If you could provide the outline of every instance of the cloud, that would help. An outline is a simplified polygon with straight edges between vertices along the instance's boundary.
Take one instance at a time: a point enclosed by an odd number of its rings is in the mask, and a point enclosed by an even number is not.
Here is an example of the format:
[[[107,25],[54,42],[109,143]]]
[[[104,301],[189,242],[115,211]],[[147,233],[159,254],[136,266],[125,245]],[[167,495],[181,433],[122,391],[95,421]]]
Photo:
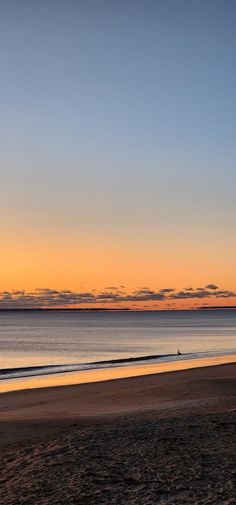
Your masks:
[[[164,289],[160,289],[159,292],[160,293],[170,293],[175,291],[175,289],[173,288],[162,288]]]
[[[236,296],[236,293],[232,291],[223,290],[219,290],[214,292],[214,296],[218,298],[227,298]]]
[[[216,290],[200,288],[195,288],[197,289],[192,289],[187,291],[185,290],[176,292],[170,296],[170,298],[175,299],[192,299],[196,298],[200,299],[207,298],[226,298],[235,297],[236,295],[235,291],[223,290]]]
[[[137,304],[141,306],[147,302],[171,302],[177,300],[197,300],[227,298],[236,297],[235,291],[220,289],[214,284],[210,284],[203,288],[195,288],[191,287],[180,290],[176,290],[173,288],[163,288],[158,291],[152,290],[147,287],[143,287],[133,292],[122,291],[115,287],[106,288],[99,292],[95,290],[77,292],[66,289],[62,290],[58,290],[47,288],[38,288],[31,292],[23,290],[4,291],[0,292],[0,309],[21,308],[55,308],[88,306],[106,306],[106,304],[122,305],[129,304]]]
[[[205,286],[206,289],[215,290],[219,289],[217,288],[219,287],[214,284],[209,284]]]
[[[159,300],[160,301],[165,299],[165,295],[158,292],[156,292],[147,288],[148,289],[141,289],[125,296],[122,301],[131,302],[138,302],[155,301]]]

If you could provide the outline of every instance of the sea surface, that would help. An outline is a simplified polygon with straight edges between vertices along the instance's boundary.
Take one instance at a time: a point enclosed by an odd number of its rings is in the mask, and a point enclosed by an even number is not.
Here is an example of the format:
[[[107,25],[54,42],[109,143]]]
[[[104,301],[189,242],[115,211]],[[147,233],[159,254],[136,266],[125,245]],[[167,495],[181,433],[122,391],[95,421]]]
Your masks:
[[[232,354],[236,353],[236,310],[155,311],[134,312],[130,311],[85,311],[58,311],[53,312],[23,311],[0,311],[0,380],[22,377],[60,373],[68,371],[85,370],[97,368],[107,368],[134,364],[164,362]],[[182,354],[177,356],[178,348]]]

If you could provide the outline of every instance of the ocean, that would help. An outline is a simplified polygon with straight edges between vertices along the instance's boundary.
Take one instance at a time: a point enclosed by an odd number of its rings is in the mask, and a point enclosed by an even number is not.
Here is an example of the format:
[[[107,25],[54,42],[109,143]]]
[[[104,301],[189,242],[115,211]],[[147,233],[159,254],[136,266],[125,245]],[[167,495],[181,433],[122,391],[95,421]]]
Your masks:
[[[0,311],[0,380],[22,377],[61,373],[67,371],[86,370],[97,368],[106,368],[143,363],[163,362],[231,354],[236,353],[236,310],[219,310],[167,311],[145,311],[141,312],[123,311]],[[179,348],[181,352],[181,356],[176,355]]]

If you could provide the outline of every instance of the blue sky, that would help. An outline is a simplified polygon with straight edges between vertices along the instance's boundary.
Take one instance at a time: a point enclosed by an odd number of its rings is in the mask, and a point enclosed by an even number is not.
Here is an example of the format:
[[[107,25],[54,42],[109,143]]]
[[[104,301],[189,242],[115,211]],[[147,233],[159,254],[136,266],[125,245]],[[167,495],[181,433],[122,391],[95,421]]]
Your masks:
[[[225,257],[229,270],[224,269],[227,287],[234,288],[230,283],[236,241],[234,237],[236,206],[235,192],[236,174],[235,168],[236,148],[235,144],[236,34],[236,3],[229,0],[83,1],[9,1],[1,1],[0,13],[1,167],[2,176],[1,215],[0,221],[3,231],[12,230],[9,244],[19,228],[23,229],[26,242],[34,236],[43,242],[46,234],[56,234],[59,242],[68,241],[73,249],[75,237],[88,238],[90,246],[100,236],[106,250],[110,240],[117,240],[124,250],[129,248],[129,240],[132,235],[138,247],[139,240],[154,248],[160,243],[164,254],[172,243],[173,256],[181,241],[182,255],[188,246],[188,254],[195,254],[196,246],[207,251],[204,273],[219,243],[221,254],[216,273]],[[193,264],[187,273],[190,279]],[[235,273],[231,284],[236,282]]]

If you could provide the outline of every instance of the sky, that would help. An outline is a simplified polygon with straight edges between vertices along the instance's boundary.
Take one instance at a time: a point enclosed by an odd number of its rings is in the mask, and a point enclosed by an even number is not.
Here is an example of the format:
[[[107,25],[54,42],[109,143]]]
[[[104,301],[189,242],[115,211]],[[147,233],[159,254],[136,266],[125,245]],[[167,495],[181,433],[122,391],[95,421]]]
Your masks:
[[[187,308],[205,305],[235,305],[236,275],[235,263],[236,249],[236,168],[235,118],[236,114],[236,3],[232,0],[36,0],[0,0],[0,157],[0,226],[1,236],[0,259],[0,307],[23,306],[94,306],[142,308]],[[175,297],[169,294],[186,293]],[[207,289],[212,284],[217,289]],[[166,289],[173,289],[161,296]]]

